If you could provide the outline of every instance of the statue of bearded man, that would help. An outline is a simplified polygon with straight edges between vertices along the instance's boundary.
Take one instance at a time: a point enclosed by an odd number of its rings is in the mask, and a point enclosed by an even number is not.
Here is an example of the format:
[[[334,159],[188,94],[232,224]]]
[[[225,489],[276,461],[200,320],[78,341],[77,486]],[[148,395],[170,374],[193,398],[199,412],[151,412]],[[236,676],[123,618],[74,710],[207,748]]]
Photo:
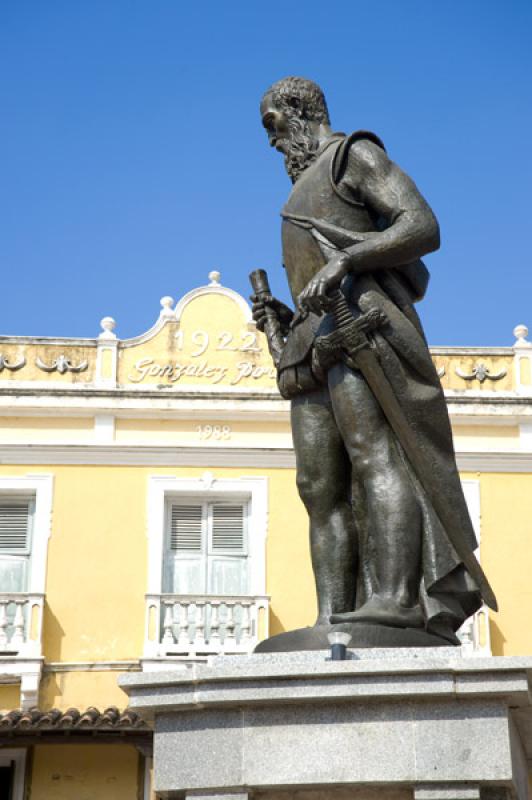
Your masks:
[[[290,77],[273,84],[261,101],[261,116],[271,146],[282,152],[293,187],[282,213],[283,258],[295,312],[269,295],[254,298],[253,314],[258,327],[263,330],[268,316],[275,311],[286,339],[278,367],[280,393],[291,400],[291,420],[297,467],[297,487],[310,519],[310,545],[319,610],[316,629],[328,630],[331,623],[349,623],[349,630],[357,632],[379,629],[368,644],[414,644],[457,643],[456,631],[484,600],[495,606],[495,600],[479,566],[469,557],[477,545],[456,467],[450,426],[444,397],[414,305],[424,295],[429,275],[420,258],[439,247],[439,228],[435,216],[411,179],[389,158],[379,137],[364,130],[348,135],[332,132],[326,102],[319,85],[302,78]],[[317,357],[316,341],[334,331],[337,321],[331,311],[331,297],[339,288],[354,320],[376,309],[387,323],[367,333],[370,349],[385,379],[431,475],[420,475],[383,410],[382,397],[377,397],[354,359],[340,351],[326,362]],[[323,646],[323,639],[315,636],[311,645],[282,633],[258,649],[292,649]],[[445,523],[434,507],[434,495],[447,510]],[[416,635],[400,638],[399,629],[414,631]]]

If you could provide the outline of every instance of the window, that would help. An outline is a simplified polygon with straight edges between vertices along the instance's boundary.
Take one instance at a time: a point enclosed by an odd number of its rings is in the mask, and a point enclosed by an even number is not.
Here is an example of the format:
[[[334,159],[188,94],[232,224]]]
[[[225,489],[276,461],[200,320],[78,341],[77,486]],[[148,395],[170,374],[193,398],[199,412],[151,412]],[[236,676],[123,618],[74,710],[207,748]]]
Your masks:
[[[218,478],[206,471],[201,477],[152,476],[148,483],[148,580],[146,598],[146,619],[143,669],[150,669],[150,659],[176,655],[183,656],[221,652],[250,652],[259,639],[268,636],[268,598],[265,594],[265,554],[268,500],[268,479],[261,476]]]
[[[248,503],[222,502],[183,502],[170,499],[167,505],[166,536],[163,564],[163,592],[180,594],[233,595],[247,594],[249,590],[247,529],[248,525]]]
[[[14,593],[27,592],[29,587],[31,549],[35,506],[34,498],[0,496],[0,593]]]

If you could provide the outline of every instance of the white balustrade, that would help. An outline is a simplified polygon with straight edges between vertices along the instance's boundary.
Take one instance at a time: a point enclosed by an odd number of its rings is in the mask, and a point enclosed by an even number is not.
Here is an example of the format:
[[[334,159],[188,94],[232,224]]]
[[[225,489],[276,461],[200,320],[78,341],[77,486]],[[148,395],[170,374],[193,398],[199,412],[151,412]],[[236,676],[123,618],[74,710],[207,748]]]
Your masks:
[[[489,621],[489,613],[486,606],[482,606],[476,613],[467,620],[457,633],[461,643],[462,654],[465,656],[491,656],[491,647]]]
[[[37,657],[41,655],[41,641],[44,595],[40,594],[16,593],[0,593],[0,656],[11,655],[20,656]]]
[[[268,597],[262,596],[194,595],[162,594],[146,596],[146,632],[145,655],[149,657],[170,655],[183,656],[200,656],[219,653],[250,653],[260,639],[268,636]]]

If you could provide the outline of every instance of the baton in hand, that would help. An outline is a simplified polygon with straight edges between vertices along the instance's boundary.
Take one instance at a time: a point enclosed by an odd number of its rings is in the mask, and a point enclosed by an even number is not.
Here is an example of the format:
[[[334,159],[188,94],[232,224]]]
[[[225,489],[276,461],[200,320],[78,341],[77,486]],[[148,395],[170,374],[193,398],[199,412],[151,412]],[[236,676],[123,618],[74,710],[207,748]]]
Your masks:
[[[265,303],[265,311],[266,319],[264,327],[264,332],[267,338],[269,350],[275,366],[278,366],[284,346],[284,340],[281,331],[281,326],[276,312]],[[249,278],[255,295],[258,301],[263,301],[266,296],[271,296],[270,288],[268,278],[266,271],[261,268],[250,273]]]

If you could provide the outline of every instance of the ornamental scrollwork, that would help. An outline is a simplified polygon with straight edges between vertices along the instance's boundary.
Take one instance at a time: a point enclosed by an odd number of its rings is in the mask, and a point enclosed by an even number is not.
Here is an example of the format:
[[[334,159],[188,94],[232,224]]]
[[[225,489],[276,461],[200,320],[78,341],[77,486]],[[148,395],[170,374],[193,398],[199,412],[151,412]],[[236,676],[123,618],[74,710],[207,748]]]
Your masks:
[[[18,362],[12,363],[2,354],[0,354],[0,372],[6,369],[10,371],[15,371],[20,369],[25,366],[26,360],[23,355]]]
[[[88,366],[88,362],[86,359],[75,366],[67,357],[62,354],[50,364],[45,364],[38,356],[36,359],[36,364],[39,369],[50,373],[56,371],[62,374],[69,372],[77,373],[85,370]]]
[[[465,373],[458,367],[455,368],[455,373],[461,378],[468,381],[477,379],[481,384],[487,379],[494,381],[500,380],[507,375],[507,370],[504,368],[498,372],[492,373],[487,365],[482,362],[477,362],[472,369],[470,373]]]

